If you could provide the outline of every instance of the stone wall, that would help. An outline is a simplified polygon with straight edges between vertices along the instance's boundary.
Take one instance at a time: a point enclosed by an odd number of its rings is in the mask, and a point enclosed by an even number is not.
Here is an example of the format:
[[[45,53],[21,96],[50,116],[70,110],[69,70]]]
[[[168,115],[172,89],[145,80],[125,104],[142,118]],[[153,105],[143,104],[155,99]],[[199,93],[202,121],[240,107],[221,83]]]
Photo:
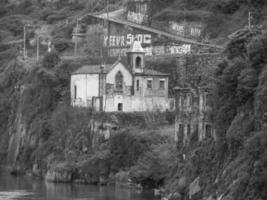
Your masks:
[[[216,139],[215,135],[216,131],[214,128],[212,116],[212,111],[210,103],[210,98],[212,98],[210,92],[210,88],[214,82],[214,74],[218,65],[221,60],[221,55],[217,54],[198,54],[200,55],[182,56],[177,58],[177,66],[176,71],[178,79],[177,80],[177,87],[175,89],[176,113],[175,128],[175,140],[178,144],[187,145],[194,139],[200,141],[206,138],[212,137]]]
[[[129,112],[148,111],[161,111],[163,112],[167,110],[173,110],[174,108],[174,99],[170,99],[163,97],[146,97],[128,96],[116,95],[111,97],[106,97],[104,104],[104,110],[107,112],[117,112],[118,110],[119,104],[121,104],[123,113],[124,112]]]
[[[200,54],[182,55],[178,57],[177,57],[176,61],[177,65],[176,72],[178,76],[177,85],[182,87],[187,86],[206,86],[210,84],[214,81],[213,77],[215,72],[218,65],[222,60],[221,54],[213,53],[215,54]]]

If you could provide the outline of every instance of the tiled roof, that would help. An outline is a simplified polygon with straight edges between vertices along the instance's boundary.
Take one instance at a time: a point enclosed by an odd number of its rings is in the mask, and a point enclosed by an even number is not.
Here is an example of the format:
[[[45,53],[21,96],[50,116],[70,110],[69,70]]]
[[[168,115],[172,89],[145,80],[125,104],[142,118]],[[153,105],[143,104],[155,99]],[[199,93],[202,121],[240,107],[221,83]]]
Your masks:
[[[146,67],[142,73],[136,73],[136,75],[145,76],[149,76],[147,75],[152,76],[167,76],[170,74],[164,73],[150,69],[146,69]]]
[[[86,65],[82,67],[72,73],[73,74],[100,74],[101,72],[101,65]],[[109,72],[119,63],[121,62],[119,60],[114,63],[115,64],[110,64],[104,65],[104,73],[108,73]]]
[[[74,72],[71,74],[97,74],[101,73],[101,65],[85,65]],[[112,69],[113,65],[105,65],[104,69],[104,73],[107,73]]]
[[[86,65],[71,73],[74,74],[100,74],[101,72],[101,65]],[[169,74],[164,73],[150,69],[147,69],[145,67],[142,73],[136,73],[136,75],[143,76],[168,76]],[[118,60],[113,64],[104,65],[104,73],[106,74],[110,72],[118,63],[120,63],[125,66],[125,65]],[[126,67],[126,69],[130,70]]]

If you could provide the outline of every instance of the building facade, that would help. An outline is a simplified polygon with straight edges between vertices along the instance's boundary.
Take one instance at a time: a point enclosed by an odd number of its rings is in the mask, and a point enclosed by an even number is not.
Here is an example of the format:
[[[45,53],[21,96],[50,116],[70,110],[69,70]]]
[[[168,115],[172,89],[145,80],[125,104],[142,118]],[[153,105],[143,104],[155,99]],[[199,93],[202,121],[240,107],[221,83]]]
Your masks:
[[[181,144],[185,145],[189,144],[190,140],[195,139],[201,141],[206,138],[211,138],[211,137],[215,138],[215,129],[213,124],[212,115],[212,110],[210,104],[211,95],[208,89],[199,87],[198,88],[188,87],[175,87],[176,99],[176,111],[175,134],[175,141]]]
[[[220,54],[213,54],[209,55],[193,55],[188,57],[184,56],[177,58],[177,87],[175,87],[176,116],[175,123],[175,141],[179,144],[183,145],[187,145],[193,140],[201,141],[206,138],[212,138],[216,139],[216,132],[213,119],[212,112],[212,95],[210,87],[213,84],[215,75],[214,74],[218,65],[221,61],[221,57]]]
[[[113,112],[120,111],[126,112],[143,111],[162,111],[174,109],[174,100],[168,98],[168,75],[148,68],[145,65],[144,56],[145,52],[142,47],[140,42],[135,41],[127,53],[128,58],[128,62],[126,66],[118,59],[113,65],[106,65],[84,66],[76,71],[71,76],[71,105],[76,106],[91,107],[97,111]]]

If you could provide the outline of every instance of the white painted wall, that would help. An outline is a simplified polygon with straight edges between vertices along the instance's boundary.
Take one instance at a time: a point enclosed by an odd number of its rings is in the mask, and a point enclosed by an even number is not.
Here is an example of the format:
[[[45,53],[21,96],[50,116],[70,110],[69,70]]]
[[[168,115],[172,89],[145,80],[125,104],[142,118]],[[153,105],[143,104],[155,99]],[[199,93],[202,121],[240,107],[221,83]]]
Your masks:
[[[122,71],[121,72],[123,75],[124,84],[127,86],[131,86],[132,84],[132,77],[131,73],[127,70],[125,66],[124,66],[120,63],[118,63],[107,75],[106,79],[106,83],[111,84],[115,84],[115,77],[118,71]]]
[[[170,109],[170,105],[171,99],[167,99],[163,97],[151,97],[153,98],[147,97],[127,96],[120,95],[116,95],[113,97],[107,97],[105,101],[105,105],[104,110],[107,112],[114,112],[118,111],[118,104],[121,103],[123,104],[123,112],[129,112],[148,111],[166,111],[166,109]]]
[[[92,97],[96,97],[99,96],[99,75],[97,74],[79,74],[75,75],[72,75],[71,78],[71,99],[72,105],[83,106],[87,106],[87,102],[88,100],[91,101],[92,99]],[[77,97],[75,100],[74,93],[74,89],[76,84],[77,88]]]

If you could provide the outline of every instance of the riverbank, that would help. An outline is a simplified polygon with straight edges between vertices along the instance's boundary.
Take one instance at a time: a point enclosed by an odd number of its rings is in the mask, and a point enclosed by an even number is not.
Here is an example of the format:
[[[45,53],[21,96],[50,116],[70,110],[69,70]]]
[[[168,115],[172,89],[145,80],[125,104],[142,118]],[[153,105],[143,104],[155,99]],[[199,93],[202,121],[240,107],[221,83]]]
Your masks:
[[[50,200],[62,200],[60,199],[69,200],[88,199],[105,200],[109,199],[124,200],[156,200],[152,192],[148,191],[139,192],[132,190],[120,187],[107,187],[87,185],[72,184],[52,183],[43,181],[32,177],[24,176],[17,177],[9,175],[6,171],[0,171],[0,199],[7,200],[11,200],[15,199],[18,200],[27,199]]]

